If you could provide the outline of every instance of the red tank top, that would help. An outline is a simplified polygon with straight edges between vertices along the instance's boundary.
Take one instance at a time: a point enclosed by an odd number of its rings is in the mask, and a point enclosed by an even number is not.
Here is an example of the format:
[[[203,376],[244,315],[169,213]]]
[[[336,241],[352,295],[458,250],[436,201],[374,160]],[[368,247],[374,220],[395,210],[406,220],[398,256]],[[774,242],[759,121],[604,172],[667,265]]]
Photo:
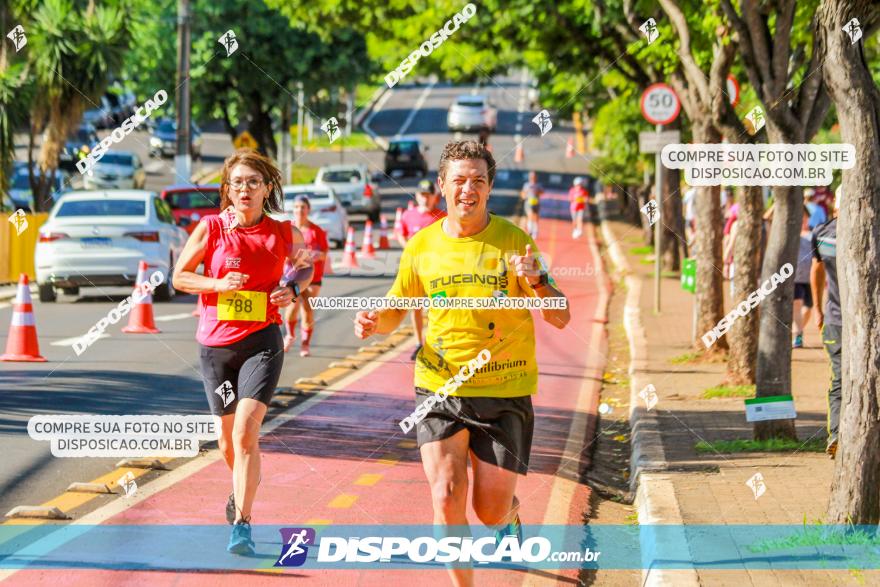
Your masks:
[[[223,222],[218,215],[209,215],[202,219],[208,230],[208,236],[203,263],[205,268],[205,275],[220,279],[233,270],[250,276],[241,290],[266,292],[266,321],[226,320],[218,321],[217,316],[218,293],[200,293],[201,312],[196,339],[202,344],[208,346],[225,346],[240,340],[272,323],[281,324],[278,307],[267,300],[272,290],[278,286],[283,273],[284,264],[292,248],[292,233],[289,221],[277,221],[265,215],[257,225],[250,227],[238,226],[230,231],[225,229]]]
[[[319,251],[325,253],[329,251],[329,245],[327,239],[326,232],[316,224],[309,222],[307,225],[299,229],[303,237],[307,249],[311,251]],[[314,270],[312,283],[321,282],[324,271],[325,260],[313,262]]]

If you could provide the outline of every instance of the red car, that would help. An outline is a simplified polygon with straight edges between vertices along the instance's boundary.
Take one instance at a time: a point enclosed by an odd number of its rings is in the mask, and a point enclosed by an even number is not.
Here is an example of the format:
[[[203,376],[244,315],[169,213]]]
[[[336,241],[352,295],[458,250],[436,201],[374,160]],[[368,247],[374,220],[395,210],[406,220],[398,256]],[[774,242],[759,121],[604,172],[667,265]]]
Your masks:
[[[202,216],[220,213],[220,184],[195,185],[191,184],[177,184],[165,188],[161,194],[161,198],[167,202],[172,210],[177,224],[185,229],[187,233],[191,233]]]

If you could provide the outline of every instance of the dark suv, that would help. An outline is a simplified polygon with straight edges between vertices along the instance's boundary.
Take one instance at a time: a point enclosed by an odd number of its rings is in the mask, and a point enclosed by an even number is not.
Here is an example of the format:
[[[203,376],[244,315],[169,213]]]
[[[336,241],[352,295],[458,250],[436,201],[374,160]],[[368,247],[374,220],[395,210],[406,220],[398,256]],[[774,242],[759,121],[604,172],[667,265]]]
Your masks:
[[[404,174],[419,174],[424,177],[428,172],[428,165],[424,155],[428,148],[422,145],[420,139],[416,137],[402,137],[391,140],[385,156],[385,174],[390,176],[395,171],[400,171]]]

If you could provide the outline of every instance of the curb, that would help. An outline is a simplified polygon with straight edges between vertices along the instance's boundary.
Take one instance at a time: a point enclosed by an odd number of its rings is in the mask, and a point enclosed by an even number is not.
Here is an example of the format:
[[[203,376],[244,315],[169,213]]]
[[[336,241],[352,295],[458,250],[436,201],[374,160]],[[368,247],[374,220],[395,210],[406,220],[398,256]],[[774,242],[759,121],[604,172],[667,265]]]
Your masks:
[[[631,433],[630,491],[634,492],[639,524],[646,527],[642,532],[642,586],[674,585],[679,586],[699,586],[699,581],[695,569],[671,570],[658,569],[652,572],[654,563],[668,557],[650,529],[651,525],[664,524],[681,526],[682,536],[673,542],[677,546],[687,545],[680,509],[670,477],[661,473],[668,468],[656,411],[647,410],[638,394],[649,382],[647,338],[642,322],[640,306],[641,280],[634,276],[621,246],[608,221],[602,219],[601,228],[611,260],[617,272],[623,275],[627,290],[624,311],[624,325],[629,345],[630,359],[629,374],[631,379],[629,420]],[[675,556],[680,559],[684,554],[690,559],[690,553],[675,552]]]

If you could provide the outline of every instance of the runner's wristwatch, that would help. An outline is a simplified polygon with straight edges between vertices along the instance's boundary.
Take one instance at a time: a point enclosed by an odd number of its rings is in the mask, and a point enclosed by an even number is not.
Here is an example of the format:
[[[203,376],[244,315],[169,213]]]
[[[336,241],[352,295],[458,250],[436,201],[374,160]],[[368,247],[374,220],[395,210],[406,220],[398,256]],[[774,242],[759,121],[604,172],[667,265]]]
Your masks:
[[[533,290],[548,286],[549,284],[549,278],[547,273],[542,270],[539,274],[539,281],[534,284],[529,284]]]
[[[294,300],[298,298],[301,294],[301,291],[298,285],[295,281],[285,282],[285,286],[291,288],[293,291],[293,296]]]

